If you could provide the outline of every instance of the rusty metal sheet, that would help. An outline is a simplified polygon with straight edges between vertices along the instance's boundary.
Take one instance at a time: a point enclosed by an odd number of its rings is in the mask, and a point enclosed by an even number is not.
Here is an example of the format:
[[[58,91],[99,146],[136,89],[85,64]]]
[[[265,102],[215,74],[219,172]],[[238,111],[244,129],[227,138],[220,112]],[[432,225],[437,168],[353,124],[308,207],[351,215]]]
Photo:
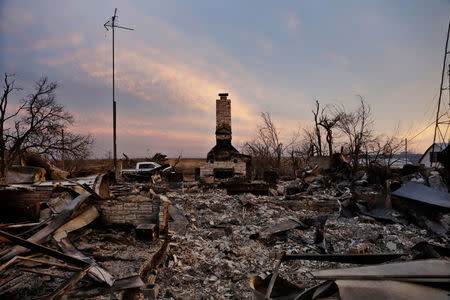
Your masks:
[[[9,168],[5,180],[5,184],[24,183],[33,183],[39,181],[45,180],[45,173],[46,173],[45,169],[38,167],[26,166],[14,165]]]
[[[450,282],[450,262],[446,260],[436,259],[430,259],[428,260],[421,260],[405,262],[384,264],[380,265],[359,267],[338,269],[323,270],[312,272],[313,275],[318,279],[356,279],[361,280],[365,279],[380,280],[396,280],[422,282]]]
[[[86,185],[90,188],[103,199],[106,199],[110,197],[109,185],[109,181],[108,177],[104,173],[99,175],[95,175],[84,177],[74,178],[70,179],[47,181],[36,182],[31,186],[41,189],[52,189],[56,185],[63,186],[74,190],[80,194],[90,194],[90,192],[86,191],[84,187]]]
[[[384,253],[380,254],[289,254],[285,255],[283,261],[298,260],[310,260],[325,261],[345,263],[364,264],[377,264],[389,261],[400,257],[406,254],[402,253]]]
[[[99,215],[98,211],[95,206],[91,206],[78,216],[60,227],[54,232],[53,238],[58,242],[63,238],[67,237],[67,233],[74,231],[83,227],[89,224],[96,219]]]
[[[375,280],[337,280],[335,282],[339,289],[339,295],[341,300],[354,299],[387,299],[410,300],[435,299],[449,299],[448,291],[423,285],[405,282],[381,280],[373,281]]]

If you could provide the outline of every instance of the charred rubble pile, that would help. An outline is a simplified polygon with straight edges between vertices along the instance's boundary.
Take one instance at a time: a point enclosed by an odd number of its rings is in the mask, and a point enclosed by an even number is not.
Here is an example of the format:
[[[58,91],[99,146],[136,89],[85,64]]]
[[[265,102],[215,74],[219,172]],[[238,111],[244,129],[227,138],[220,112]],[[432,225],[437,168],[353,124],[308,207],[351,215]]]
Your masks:
[[[437,298],[447,298],[450,276],[448,258],[450,254],[449,234],[450,198],[437,172],[425,172],[414,167],[412,171],[406,168],[389,175],[388,181],[369,170],[357,175],[355,180],[349,180],[339,174],[307,170],[305,178],[279,182],[269,187],[263,196],[259,185],[255,186],[254,193],[238,193],[234,185],[243,186],[239,180],[223,181],[217,185],[225,189],[214,189],[209,185],[188,187],[183,191],[173,191],[166,194],[172,208],[171,218],[176,226],[171,228],[172,239],[168,259],[159,275],[160,299],[223,299],[321,299],[350,299],[361,298],[370,299],[395,298],[421,299],[425,294]],[[244,191],[252,192],[250,184]]]
[[[79,178],[67,178],[69,173],[53,172],[54,176],[49,176],[50,166],[27,166],[14,166],[9,171],[4,184],[0,186],[0,299],[73,299],[87,299],[156,298],[155,281],[157,277],[157,268],[163,260],[168,249],[168,211],[164,195],[157,194],[152,188],[153,184],[121,183],[111,183],[109,174],[102,174]]]
[[[304,168],[300,178],[278,181],[272,172],[264,181],[251,181],[241,176],[203,181],[184,181],[154,174],[142,182],[112,181],[108,173],[79,178],[71,178],[55,169],[51,178],[51,167],[25,166],[12,168],[0,190],[0,298],[11,299],[87,299],[326,299],[448,298],[450,200],[447,186],[437,172],[409,166],[399,170],[383,170],[375,167],[350,175],[342,161],[330,169]]]

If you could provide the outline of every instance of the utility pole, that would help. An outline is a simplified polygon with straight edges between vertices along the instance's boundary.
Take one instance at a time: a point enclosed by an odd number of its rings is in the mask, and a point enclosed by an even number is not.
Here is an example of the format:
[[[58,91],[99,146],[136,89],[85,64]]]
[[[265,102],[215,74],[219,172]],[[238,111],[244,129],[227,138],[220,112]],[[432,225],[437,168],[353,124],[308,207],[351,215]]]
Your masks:
[[[406,160],[405,164],[408,164],[408,153],[407,142],[407,138],[405,138],[405,156]]]
[[[119,26],[118,25],[117,7],[115,8],[114,15],[104,25],[107,31],[109,31],[108,27],[112,28],[112,82],[113,114],[113,149],[114,171],[116,175],[117,169],[117,154],[116,133],[116,110],[115,87],[115,37],[114,32],[115,34],[115,28],[118,28],[128,30],[133,30],[135,29]]]

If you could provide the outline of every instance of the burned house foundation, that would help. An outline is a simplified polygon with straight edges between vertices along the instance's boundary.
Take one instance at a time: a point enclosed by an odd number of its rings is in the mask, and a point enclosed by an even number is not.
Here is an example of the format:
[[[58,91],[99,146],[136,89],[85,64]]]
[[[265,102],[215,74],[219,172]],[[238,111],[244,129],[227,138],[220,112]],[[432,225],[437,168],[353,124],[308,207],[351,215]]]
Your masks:
[[[123,196],[116,199],[111,199],[99,201],[95,204],[101,214],[101,220],[106,224],[116,224],[133,225],[137,226],[143,224],[157,224],[160,207],[160,200],[152,199],[142,196],[135,196],[129,197]]]
[[[250,173],[250,167],[251,157],[247,155],[239,153],[237,149],[233,147],[231,142],[232,138],[231,115],[231,99],[228,99],[228,93],[220,93],[219,96],[221,98],[216,100],[216,145],[207,153],[207,163],[200,168],[200,177],[213,177],[219,179],[229,178],[235,176],[249,177]]]

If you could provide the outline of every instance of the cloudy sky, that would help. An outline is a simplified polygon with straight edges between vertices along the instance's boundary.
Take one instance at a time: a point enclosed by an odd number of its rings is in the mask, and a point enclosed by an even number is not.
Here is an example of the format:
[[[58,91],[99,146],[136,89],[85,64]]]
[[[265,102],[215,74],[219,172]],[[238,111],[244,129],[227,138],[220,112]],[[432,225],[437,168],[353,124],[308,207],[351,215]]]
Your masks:
[[[215,142],[215,100],[219,92],[228,92],[232,101],[233,143],[238,145],[253,135],[261,112],[270,112],[284,137],[288,137],[296,128],[310,126],[314,98],[324,103],[340,103],[351,109],[359,103],[356,95],[362,95],[372,108],[376,120],[375,127],[378,133],[390,134],[399,126],[401,136],[410,138],[434,120],[446,34],[450,13],[450,1],[227,1],[113,1],[52,1],[0,0],[0,72],[16,73],[17,81],[26,91],[42,74],[59,83],[58,98],[76,117],[75,132],[92,134],[96,137],[95,153],[104,158],[112,148],[111,34],[102,26],[118,7],[119,25],[135,28],[135,31],[116,31],[116,92],[118,104],[118,153],[141,156],[158,151],[174,157],[182,151],[184,157],[204,157]],[[420,152],[432,142],[432,128],[411,141],[410,148]]]

